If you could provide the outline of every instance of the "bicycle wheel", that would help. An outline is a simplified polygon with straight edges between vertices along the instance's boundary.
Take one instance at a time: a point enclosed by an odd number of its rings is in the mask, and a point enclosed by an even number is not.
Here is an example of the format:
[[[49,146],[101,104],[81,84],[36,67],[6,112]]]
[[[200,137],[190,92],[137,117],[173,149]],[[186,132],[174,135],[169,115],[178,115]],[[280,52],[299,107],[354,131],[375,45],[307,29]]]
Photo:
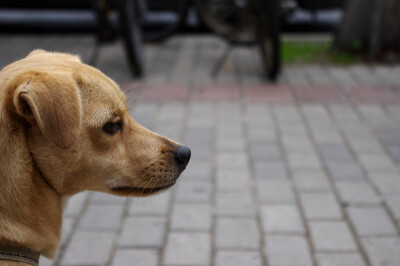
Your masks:
[[[234,43],[248,45],[254,44],[256,40],[255,22],[253,12],[249,0],[195,0],[196,5],[201,16],[206,23],[213,31]]]
[[[161,41],[172,35],[175,32],[183,25],[186,20],[187,16],[188,8],[188,0],[172,0],[168,1],[158,0],[147,1],[147,9],[142,24],[144,40],[152,42]]]
[[[262,60],[264,65],[266,76],[272,81],[276,81],[277,78],[280,72],[281,65],[280,48],[280,20],[279,13],[280,15],[279,0],[254,0],[254,13],[256,16],[256,24],[258,39],[258,44],[260,49],[261,55]]]
[[[143,74],[143,54],[142,33],[140,28],[138,15],[136,9],[135,0],[119,0],[118,8],[119,14],[120,28],[125,49],[128,57],[128,61],[134,76],[139,77]]]

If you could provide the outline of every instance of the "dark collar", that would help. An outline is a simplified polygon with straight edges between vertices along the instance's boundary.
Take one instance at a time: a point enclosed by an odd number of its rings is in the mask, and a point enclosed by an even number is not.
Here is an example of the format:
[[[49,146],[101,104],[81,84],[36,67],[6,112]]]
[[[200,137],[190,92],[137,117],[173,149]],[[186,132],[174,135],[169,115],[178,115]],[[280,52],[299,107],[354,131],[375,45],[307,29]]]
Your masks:
[[[40,253],[35,251],[28,248],[11,246],[4,245],[0,244],[0,260],[5,260],[19,262],[26,263],[34,266],[38,266],[39,259],[40,255]]]

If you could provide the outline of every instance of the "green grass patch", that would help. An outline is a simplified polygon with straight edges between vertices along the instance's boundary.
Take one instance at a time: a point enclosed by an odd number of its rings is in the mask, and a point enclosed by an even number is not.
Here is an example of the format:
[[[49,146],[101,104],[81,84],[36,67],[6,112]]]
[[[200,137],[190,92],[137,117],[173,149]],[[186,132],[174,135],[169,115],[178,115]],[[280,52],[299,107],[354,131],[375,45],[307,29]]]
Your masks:
[[[356,63],[362,61],[361,57],[354,54],[346,53],[341,53],[331,50],[331,42],[291,42],[283,41],[281,46],[282,52],[282,59],[285,64],[296,63],[325,63],[347,65]]]

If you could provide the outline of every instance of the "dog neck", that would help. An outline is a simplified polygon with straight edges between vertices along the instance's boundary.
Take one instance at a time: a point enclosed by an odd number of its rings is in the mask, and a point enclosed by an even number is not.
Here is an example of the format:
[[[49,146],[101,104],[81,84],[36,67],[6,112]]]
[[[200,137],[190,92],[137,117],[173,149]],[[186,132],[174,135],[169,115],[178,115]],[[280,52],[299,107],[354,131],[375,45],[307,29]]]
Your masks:
[[[11,133],[3,134],[4,138],[0,142],[0,153],[4,155],[0,157],[0,245],[20,246],[34,250],[50,258],[54,258],[60,238],[62,218],[62,200],[60,196],[46,181],[37,169],[30,152],[27,146],[23,130],[17,130]],[[0,131],[7,130],[0,126]]]

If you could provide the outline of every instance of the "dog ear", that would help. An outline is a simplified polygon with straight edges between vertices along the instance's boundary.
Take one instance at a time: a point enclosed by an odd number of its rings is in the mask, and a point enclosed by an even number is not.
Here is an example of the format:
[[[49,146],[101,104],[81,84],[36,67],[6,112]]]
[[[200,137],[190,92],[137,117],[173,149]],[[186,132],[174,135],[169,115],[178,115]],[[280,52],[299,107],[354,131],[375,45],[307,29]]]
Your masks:
[[[36,49],[32,51],[28,54],[28,58],[30,56],[33,56],[39,54],[47,53],[45,50],[41,49]]]
[[[31,124],[37,124],[44,136],[50,140],[60,148],[65,149],[70,148],[76,141],[80,132],[81,116],[81,104],[79,92],[75,81],[72,76],[65,73],[40,73],[36,72],[25,74],[22,78],[23,82],[17,87],[13,96],[13,103],[16,109],[18,115],[24,118]]]
[[[43,56],[50,55],[54,57],[58,57],[60,60],[67,61],[71,61],[81,63],[81,60],[79,55],[70,54],[54,52],[49,52],[45,50],[39,49],[35,49],[29,53],[27,57]]]

